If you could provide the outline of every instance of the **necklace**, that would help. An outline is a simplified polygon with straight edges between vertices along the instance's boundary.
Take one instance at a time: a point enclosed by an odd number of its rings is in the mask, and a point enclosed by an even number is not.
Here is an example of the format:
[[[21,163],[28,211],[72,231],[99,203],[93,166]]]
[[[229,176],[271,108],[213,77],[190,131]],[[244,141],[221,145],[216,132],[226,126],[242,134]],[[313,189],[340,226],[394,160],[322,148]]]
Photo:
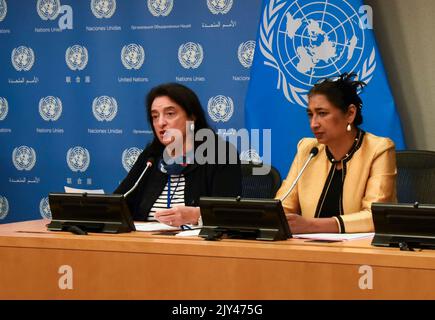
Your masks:
[[[328,147],[326,145],[326,153],[329,160],[334,164],[341,162],[345,162],[348,161],[359,148],[361,146],[362,136],[364,135],[364,131],[360,130],[358,130],[357,134],[351,147],[349,150],[342,159],[338,160],[334,158]]]

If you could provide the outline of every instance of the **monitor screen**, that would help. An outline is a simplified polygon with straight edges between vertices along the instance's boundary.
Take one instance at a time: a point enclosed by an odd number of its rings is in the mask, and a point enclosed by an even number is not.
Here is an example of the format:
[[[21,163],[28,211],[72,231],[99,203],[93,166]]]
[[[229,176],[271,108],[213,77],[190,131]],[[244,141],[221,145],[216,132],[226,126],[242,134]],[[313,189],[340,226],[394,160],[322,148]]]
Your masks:
[[[78,227],[86,231],[112,233],[130,232],[135,230],[133,220],[123,195],[88,194],[86,193],[77,194],[71,193],[49,193],[49,203],[52,216],[52,220],[48,226],[48,230],[59,231],[69,231],[69,227],[74,226]]]
[[[395,203],[372,203],[372,212],[375,230],[375,235],[371,245],[380,246],[396,246],[400,247],[404,246],[423,247],[435,247],[435,204],[413,204]]]
[[[200,197],[200,204],[203,226],[199,236],[212,240],[225,235],[229,237],[262,240],[284,240],[291,237],[291,233],[289,227],[281,202],[274,199],[250,199],[217,197]]]

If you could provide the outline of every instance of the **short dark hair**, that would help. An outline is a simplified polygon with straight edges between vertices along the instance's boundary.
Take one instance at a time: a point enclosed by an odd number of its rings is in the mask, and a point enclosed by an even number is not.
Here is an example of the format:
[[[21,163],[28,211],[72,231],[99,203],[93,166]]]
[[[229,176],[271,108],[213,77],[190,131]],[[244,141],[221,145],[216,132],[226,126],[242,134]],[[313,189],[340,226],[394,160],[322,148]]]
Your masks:
[[[362,113],[361,111],[363,103],[358,93],[367,83],[353,79],[357,76],[355,73],[343,73],[337,78],[326,78],[320,81],[312,87],[308,94],[308,98],[320,94],[325,95],[329,102],[339,109],[345,114],[348,110],[350,105],[352,104],[356,106],[356,114],[354,122],[355,127],[361,125],[363,121]]]
[[[152,88],[147,95],[146,100],[147,119],[154,133],[154,138],[151,145],[159,149],[163,149],[163,146],[158,139],[154,129],[151,112],[151,107],[154,100],[158,97],[166,96],[178,104],[186,113],[188,117],[193,117],[195,120],[195,131],[205,128],[210,128],[207,122],[204,111],[198,98],[194,91],[187,87],[178,83],[164,83]]]

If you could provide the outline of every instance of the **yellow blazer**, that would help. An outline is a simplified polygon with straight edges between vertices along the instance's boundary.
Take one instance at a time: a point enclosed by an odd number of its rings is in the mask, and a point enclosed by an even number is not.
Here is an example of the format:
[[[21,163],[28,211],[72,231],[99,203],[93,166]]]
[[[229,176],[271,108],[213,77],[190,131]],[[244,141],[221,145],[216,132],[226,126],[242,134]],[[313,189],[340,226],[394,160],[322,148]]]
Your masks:
[[[343,187],[343,204],[344,214],[340,216],[346,230],[341,230],[338,218],[334,217],[337,221],[340,232],[352,233],[357,232],[373,232],[374,228],[371,211],[371,203],[376,202],[396,202],[396,177],[397,171],[396,167],[395,148],[394,144],[390,139],[376,136],[366,132],[360,147],[346,164],[347,171]],[[298,213],[306,217],[313,218],[326,180],[332,165],[326,154],[325,145],[319,144],[315,138],[303,138],[298,144],[298,150],[287,177],[276,194],[276,198],[282,197],[290,187],[309,155],[312,148],[316,145],[319,150],[318,155],[312,159],[293,190],[283,202],[283,206],[286,213]]]

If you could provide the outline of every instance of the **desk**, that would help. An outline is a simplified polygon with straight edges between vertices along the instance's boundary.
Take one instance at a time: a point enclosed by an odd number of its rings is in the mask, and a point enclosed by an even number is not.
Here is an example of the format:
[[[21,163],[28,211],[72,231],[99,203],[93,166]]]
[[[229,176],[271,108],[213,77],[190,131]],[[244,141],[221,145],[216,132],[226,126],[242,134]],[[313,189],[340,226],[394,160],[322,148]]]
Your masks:
[[[406,252],[393,248],[379,248],[370,246],[371,238],[341,243],[313,243],[298,239],[275,242],[263,242],[238,240],[206,241],[196,237],[188,238],[169,236],[159,236],[138,232],[117,235],[97,234],[81,236],[63,232],[47,232],[44,219],[17,223],[0,225],[0,299],[435,299],[435,251]],[[59,280],[64,276],[62,266],[71,266],[71,289],[60,289]],[[361,279],[370,275],[360,269],[364,265],[371,266],[373,289],[360,289]]]

